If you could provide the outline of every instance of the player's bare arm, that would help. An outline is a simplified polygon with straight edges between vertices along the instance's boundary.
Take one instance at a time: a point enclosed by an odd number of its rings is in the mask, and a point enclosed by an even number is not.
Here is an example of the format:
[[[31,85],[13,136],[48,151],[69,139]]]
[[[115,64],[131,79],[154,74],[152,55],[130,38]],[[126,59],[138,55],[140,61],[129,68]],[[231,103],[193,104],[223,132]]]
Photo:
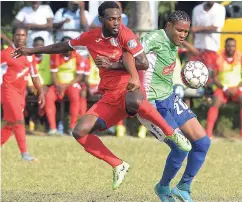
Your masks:
[[[125,52],[123,55],[122,59],[126,70],[128,71],[131,76],[131,77],[128,83],[127,88],[128,91],[134,91],[140,88],[140,82],[138,73],[136,68],[135,65],[133,56],[128,52]]]
[[[74,50],[69,46],[68,42],[58,42],[60,43],[53,44],[48,46],[32,48],[21,47],[17,48],[11,53],[12,57],[17,58],[23,56],[27,56],[35,54],[53,54],[64,53]]]
[[[103,67],[108,69],[117,70],[126,70],[126,69],[124,65],[122,60],[121,60],[117,62],[111,62],[107,57],[99,56],[95,59],[96,66],[97,65],[99,67]],[[135,65],[137,70],[147,70],[148,68],[148,62],[145,53],[143,52],[134,58],[135,60]]]
[[[40,108],[43,108],[45,105],[45,98],[43,88],[42,88],[40,80],[38,76],[34,77],[32,77],[33,84],[36,89],[37,89],[38,95],[38,102],[40,106]]]

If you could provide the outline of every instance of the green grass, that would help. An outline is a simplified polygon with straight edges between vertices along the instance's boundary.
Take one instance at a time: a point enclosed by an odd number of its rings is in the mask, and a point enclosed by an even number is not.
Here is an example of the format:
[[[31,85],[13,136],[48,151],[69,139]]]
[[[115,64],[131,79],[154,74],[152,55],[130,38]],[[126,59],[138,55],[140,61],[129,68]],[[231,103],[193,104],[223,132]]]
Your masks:
[[[110,166],[86,153],[71,137],[38,137],[28,136],[29,151],[37,157],[41,161],[38,163],[30,163],[21,161],[17,145],[13,137],[2,149],[2,201],[7,202],[21,201],[22,202],[77,202],[77,201],[90,202],[158,202],[159,200],[154,193],[153,188],[156,183],[160,178],[169,149],[165,145],[160,143],[153,138],[148,138],[143,140],[131,137],[120,138],[112,137],[102,137],[103,142],[113,150],[116,155],[130,163],[131,169],[121,187],[115,191],[111,191],[112,175],[112,170]],[[211,148],[208,154],[207,160],[200,173],[194,180],[192,190],[192,195],[195,201],[205,202],[210,201],[224,201],[229,202],[242,201],[242,141],[235,141],[218,139],[212,142]],[[173,186],[178,182],[184,170],[184,166],[172,183]]]

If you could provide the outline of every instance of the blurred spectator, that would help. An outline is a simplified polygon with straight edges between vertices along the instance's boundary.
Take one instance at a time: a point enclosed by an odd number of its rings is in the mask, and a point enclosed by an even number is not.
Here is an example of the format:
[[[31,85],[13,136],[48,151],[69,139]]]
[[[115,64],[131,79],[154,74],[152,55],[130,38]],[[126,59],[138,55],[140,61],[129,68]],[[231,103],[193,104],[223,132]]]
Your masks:
[[[38,70],[40,81],[45,95],[48,90],[48,88],[52,83],[50,69],[50,55],[46,54],[36,54],[33,58],[35,62],[37,70]],[[35,106],[30,104],[31,105],[26,106],[26,111],[29,115],[29,129],[30,131],[34,131],[35,127],[34,119],[36,118],[36,114],[34,112],[33,114]],[[45,44],[44,39],[41,37],[37,37],[34,39],[33,46],[34,47],[43,47]],[[36,92],[31,79],[29,79],[28,84],[28,94],[36,95]],[[45,112],[44,113],[44,109],[39,109],[38,114],[39,116],[43,116]]]
[[[17,28],[13,30],[13,39],[14,45],[9,47],[6,49],[1,51],[1,72],[3,75],[3,81],[1,84],[1,101],[3,109],[4,114],[3,118],[5,122],[1,130],[1,146],[9,140],[10,136],[14,133],[21,153],[22,160],[31,161],[37,160],[29,154],[27,148],[25,125],[24,120],[23,111],[25,104],[25,95],[29,73],[31,75],[34,85],[38,91],[40,108],[43,108],[45,103],[44,97],[39,79],[37,70],[34,63],[32,56],[24,56],[17,58],[13,58],[10,53],[16,48],[20,47],[25,46],[27,37],[27,30],[24,28]]]
[[[34,38],[41,36],[44,40],[45,41],[45,45],[48,45],[53,44],[53,36],[51,31],[47,31],[53,27],[53,18],[54,16],[52,11],[49,5],[41,5],[41,1],[32,1],[32,5],[22,8],[17,14],[13,22],[13,26],[18,27],[24,27],[28,29],[29,29],[28,34],[27,47],[32,47]]]
[[[210,2],[205,2],[196,6],[193,10],[192,15],[192,26],[191,31],[194,35],[194,47],[197,48],[200,54],[192,58],[192,60],[198,60],[204,63],[208,68],[212,70],[214,68],[217,57],[217,52],[220,47],[220,34],[216,33],[210,33],[213,32],[220,31],[224,25],[225,19],[225,7],[220,4],[213,1],[208,1]]]
[[[14,45],[13,44],[13,42],[8,38],[6,34],[2,33],[1,34],[1,50],[6,49],[8,46],[3,43],[5,42],[10,46]]]
[[[57,31],[57,34],[56,38],[58,42],[59,41],[65,36],[67,36],[73,39],[74,38],[78,37],[80,35],[80,31],[84,31],[84,32],[88,30],[91,23],[91,20],[88,11],[85,10],[85,2],[83,1],[69,1],[68,4],[67,8],[62,8],[57,11],[54,17],[54,28],[59,29],[76,29],[76,31]]]
[[[79,84],[83,79],[83,75],[85,74],[86,68],[86,64],[83,59],[79,54],[74,51],[70,52],[61,54],[51,55],[51,72],[53,85],[49,88],[46,94],[46,106],[45,110],[47,118],[49,123],[50,129],[48,133],[50,135],[57,134],[56,119],[56,110],[55,101],[63,99],[66,94],[70,101],[70,114],[69,135],[76,124],[78,117],[79,113],[80,93],[81,88]],[[61,42],[68,42],[71,38],[69,37],[64,37]]]
[[[240,121],[241,125],[240,136],[242,139],[242,78],[241,74],[242,64],[242,54],[236,50],[236,42],[234,38],[227,38],[225,46],[225,51],[218,57],[215,70],[214,71],[214,76],[215,76],[214,80],[217,88],[214,93],[214,103],[209,109],[207,117],[207,133],[210,138],[213,137],[213,128],[218,116],[219,109],[224,103],[225,105],[230,98],[234,102],[240,102]]]
[[[128,16],[125,14],[123,12],[122,6],[120,2],[118,1],[115,2],[119,5],[122,15],[121,16],[122,23],[126,26],[128,26]],[[94,28],[101,27],[101,22],[99,20],[99,16],[96,16],[92,22],[90,28]]]

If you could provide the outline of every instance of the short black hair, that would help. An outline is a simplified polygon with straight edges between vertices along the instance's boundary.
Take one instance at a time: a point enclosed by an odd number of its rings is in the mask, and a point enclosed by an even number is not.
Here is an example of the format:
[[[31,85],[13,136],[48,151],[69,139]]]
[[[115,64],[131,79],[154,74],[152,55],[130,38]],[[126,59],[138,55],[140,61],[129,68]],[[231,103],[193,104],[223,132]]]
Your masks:
[[[184,21],[189,22],[191,21],[189,16],[186,12],[178,10],[179,11],[176,11],[172,13],[168,16],[167,22],[172,22],[173,24],[177,22],[178,21]]]
[[[107,1],[105,2],[104,2],[99,6],[98,11],[99,16],[104,17],[105,11],[107,9],[111,8],[115,8],[120,9],[119,5],[114,1]]]
[[[233,38],[231,37],[226,39],[225,43],[226,45],[228,41],[235,41],[235,42],[237,41]]]
[[[25,30],[25,31],[27,35],[27,29],[23,27],[14,27],[12,30],[12,34],[15,35],[15,33],[18,31],[16,30],[22,29],[20,30]]]
[[[68,36],[64,36],[61,40],[63,43],[65,39],[66,39],[70,41],[72,38]]]
[[[38,41],[42,41],[45,42],[43,38],[39,36],[39,37],[34,38],[33,43],[34,41],[34,43]]]

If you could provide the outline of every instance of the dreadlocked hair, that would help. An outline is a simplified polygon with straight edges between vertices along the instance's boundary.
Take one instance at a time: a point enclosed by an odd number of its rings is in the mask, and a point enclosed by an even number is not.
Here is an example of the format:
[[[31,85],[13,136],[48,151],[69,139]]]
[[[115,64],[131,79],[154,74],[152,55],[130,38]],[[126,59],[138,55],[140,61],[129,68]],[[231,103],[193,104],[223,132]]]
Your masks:
[[[176,11],[172,13],[168,16],[167,22],[170,22],[174,24],[175,23],[178,21],[184,21],[189,22],[191,21],[189,16],[186,12],[178,10],[179,11]],[[166,24],[167,26],[167,23]]]

